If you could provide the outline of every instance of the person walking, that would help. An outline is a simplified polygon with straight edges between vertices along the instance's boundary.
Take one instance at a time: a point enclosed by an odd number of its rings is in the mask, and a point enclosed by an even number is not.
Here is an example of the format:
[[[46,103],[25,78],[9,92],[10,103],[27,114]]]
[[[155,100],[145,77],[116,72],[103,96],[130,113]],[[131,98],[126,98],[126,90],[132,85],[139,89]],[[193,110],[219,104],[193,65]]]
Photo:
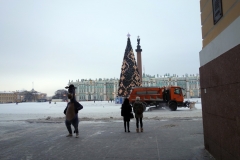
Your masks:
[[[68,88],[68,97],[70,100],[70,102],[68,102],[67,106],[64,111],[64,113],[66,116],[65,124],[69,133],[66,137],[72,137],[72,132],[71,125],[73,125],[74,129],[74,133],[76,133],[76,137],[77,139],[79,135],[78,126],[79,122],[78,115],[78,111],[82,109],[83,109],[83,107],[80,103],[76,101],[75,96],[75,89],[74,85],[71,84],[69,87],[64,87],[67,88]]]
[[[130,132],[129,127],[130,117],[132,113],[132,107],[129,102],[129,100],[130,99],[126,98],[123,103],[121,109],[121,116],[123,116],[124,126],[125,132],[127,132],[126,127],[127,125],[128,132]]]
[[[140,101],[140,97],[136,97],[136,100],[134,104],[133,105],[133,110],[135,114],[136,121],[136,125],[137,129],[136,127],[136,132],[140,132],[139,131],[143,132],[143,122],[142,124],[143,112],[144,112],[146,108],[144,104]],[[141,130],[139,130],[139,121],[140,123]]]

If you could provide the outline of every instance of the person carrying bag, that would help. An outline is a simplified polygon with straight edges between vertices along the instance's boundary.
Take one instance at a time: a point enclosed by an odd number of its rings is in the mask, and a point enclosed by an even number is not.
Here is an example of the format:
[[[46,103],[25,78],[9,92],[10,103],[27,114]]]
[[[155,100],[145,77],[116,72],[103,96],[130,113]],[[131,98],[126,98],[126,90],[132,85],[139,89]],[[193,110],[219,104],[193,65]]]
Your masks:
[[[127,127],[129,133],[130,131],[129,127],[130,127],[129,123],[131,118],[134,118],[132,111],[132,107],[129,102],[129,100],[130,99],[126,98],[123,103],[121,109],[121,116],[123,116],[124,126],[125,132],[127,132],[126,127]]]

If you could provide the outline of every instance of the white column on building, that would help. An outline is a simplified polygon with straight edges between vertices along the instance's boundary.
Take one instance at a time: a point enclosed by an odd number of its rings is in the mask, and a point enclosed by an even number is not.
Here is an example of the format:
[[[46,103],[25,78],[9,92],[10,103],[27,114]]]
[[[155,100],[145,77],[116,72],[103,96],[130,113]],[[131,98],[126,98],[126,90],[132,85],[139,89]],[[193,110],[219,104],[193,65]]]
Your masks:
[[[91,100],[95,99],[93,97],[93,85],[92,80],[91,82],[90,80],[89,87],[90,91],[89,89]]]
[[[79,97],[80,93],[79,89],[80,91],[79,86],[79,85],[78,83],[77,90],[77,95],[76,99],[78,102],[80,98]]]
[[[94,89],[95,83],[93,81],[91,85],[92,85],[92,93],[94,93]]]
[[[88,81],[88,92],[91,93],[91,85]]]
[[[89,93],[90,95],[90,99],[91,97],[91,85],[89,80],[88,83],[88,93],[87,97],[88,95],[88,100],[90,100],[89,97]]]
[[[190,94],[189,85],[189,81],[188,77],[185,78],[186,82],[186,94],[187,98],[190,98]]]
[[[164,76],[163,81],[163,86],[167,87],[165,86],[167,86],[166,81]]]
[[[177,79],[178,78],[174,77],[174,86],[177,86]]]
[[[93,100],[96,100],[96,82],[94,80],[93,87]]]
[[[88,100],[88,85],[89,84],[85,83],[85,92],[86,96],[85,94],[85,99]]]
[[[104,96],[104,100],[106,100],[106,82],[104,82],[104,87],[103,85],[104,89],[103,96]]]
[[[91,100],[94,100],[94,94],[92,93],[94,93],[93,89],[93,87],[94,89],[93,84],[91,80],[90,86],[90,90]]]
[[[199,98],[199,88],[200,90],[199,83],[198,82],[199,78],[200,77],[196,76],[196,83],[197,95]]]
[[[116,92],[118,92],[117,87],[117,82],[114,82],[114,91],[113,89],[114,95],[114,101],[118,93]]]
[[[116,91],[115,93],[116,89],[116,86],[114,81],[113,85],[114,89],[113,87],[114,96],[115,95]],[[116,97],[114,97],[114,98],[115,98]]]
[[[156,79],[154,79],[153,82],[153,86],[156,86]]]

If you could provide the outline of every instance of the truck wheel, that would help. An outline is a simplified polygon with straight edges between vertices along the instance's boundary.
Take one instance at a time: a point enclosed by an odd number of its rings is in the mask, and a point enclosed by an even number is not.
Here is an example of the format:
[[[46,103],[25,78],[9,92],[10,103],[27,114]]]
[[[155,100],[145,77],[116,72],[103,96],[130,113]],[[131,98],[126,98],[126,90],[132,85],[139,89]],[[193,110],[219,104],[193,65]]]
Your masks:
[[[175,102],[171,102],[169,105],[169,107],[171,110],[172,111],[176,111],[177,108],[177,104]]]

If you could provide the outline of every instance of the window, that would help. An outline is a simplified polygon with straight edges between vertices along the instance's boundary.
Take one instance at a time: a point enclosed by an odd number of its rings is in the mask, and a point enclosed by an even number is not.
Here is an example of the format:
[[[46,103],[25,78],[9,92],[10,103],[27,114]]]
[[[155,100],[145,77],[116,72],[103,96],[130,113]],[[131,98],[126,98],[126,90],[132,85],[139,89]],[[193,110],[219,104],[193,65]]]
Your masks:
[[[175,88],[174,93],[175,94],[181,94],[181,89],[179,88]]]
[[[212,0],[213,15],[214,25],[220,20],[223,15],[222,6],[222,0]]]

